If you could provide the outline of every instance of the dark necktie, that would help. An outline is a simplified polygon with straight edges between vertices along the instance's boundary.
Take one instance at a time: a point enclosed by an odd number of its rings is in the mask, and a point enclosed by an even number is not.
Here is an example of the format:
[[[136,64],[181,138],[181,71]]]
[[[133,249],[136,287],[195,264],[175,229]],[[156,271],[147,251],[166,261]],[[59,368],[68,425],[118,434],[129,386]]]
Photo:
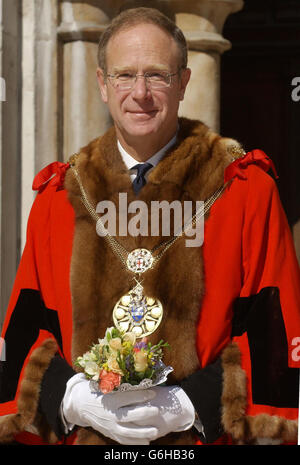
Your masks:
[[[138,164],[131,168],[137,170],[137,175],[133,182],[133,188],[136,195],[138,194],[140,190],[146,183],[145,175],[146,173],[153,166],[149,163],[141,163],[143,164]]]

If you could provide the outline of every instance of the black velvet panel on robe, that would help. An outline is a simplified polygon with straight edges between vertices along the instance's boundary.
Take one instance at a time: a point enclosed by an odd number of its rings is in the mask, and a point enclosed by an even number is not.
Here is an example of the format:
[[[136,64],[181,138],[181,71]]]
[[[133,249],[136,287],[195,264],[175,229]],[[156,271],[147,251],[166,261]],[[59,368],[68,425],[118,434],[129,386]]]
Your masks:
[[[299,370],[295,368],[288,368],[288,344],[280,301],[280,295],[278,287],[265,287],[256,295],[237,299],[234,304],[234,312],[232,336],[240,336],[247,331],[251,360],[252,390],[253,403],[285,408],[298,408]]]

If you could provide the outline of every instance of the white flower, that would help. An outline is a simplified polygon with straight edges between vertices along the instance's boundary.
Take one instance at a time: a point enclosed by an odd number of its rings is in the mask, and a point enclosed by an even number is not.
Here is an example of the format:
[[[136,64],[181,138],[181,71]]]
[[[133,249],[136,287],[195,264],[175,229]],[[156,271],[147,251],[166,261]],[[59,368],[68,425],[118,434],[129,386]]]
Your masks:
[[[100,339],[99,337],[98,342],[100,347],[102,348],[103,346],[108,345],[108,342],[106,338]]]
[[[118,363],[114,355],[111,355],[107,360],[107,365],[109,369],[110,370],[116,373],[118,373],[123,376],[124,373],[123,372],[120,368]]]
[[[122,346],[122,343],[120,338],[118,337],[114,338],[112,338],[109,342],[109,347],[115,351],[121,350]]]
[[[77,360],[78,364],[83,368],[85,368],[87,363],[92,362],[94,362],[96,359],[96,355],[92,352],[86,352],[82,357],[78,357]]]
[[[100,372],[100,368],[95,361],[87,361],[85,365],[85,372],[90,376],[92,376],[92,379],[97,381],[99,378]]]
[[[135,344],[136,340],[136,335],[132,332],[128,332],[124,334],[123,339],[124,341],[128,341],[129,342],[133,345]]]
[[[115,327],[109,327],[111,328],[107,328],[105,333],[105,337],[101,339],[100,337],[98,340],[98,342],[101,348],[109,344],[108,339],[111,339],[111,333],[114,328]]]
[[[85,364],[85,360],[84,362],[82,355],[81,357],[78,357],[77,360],[76,360],[79,365],[84,368]]]

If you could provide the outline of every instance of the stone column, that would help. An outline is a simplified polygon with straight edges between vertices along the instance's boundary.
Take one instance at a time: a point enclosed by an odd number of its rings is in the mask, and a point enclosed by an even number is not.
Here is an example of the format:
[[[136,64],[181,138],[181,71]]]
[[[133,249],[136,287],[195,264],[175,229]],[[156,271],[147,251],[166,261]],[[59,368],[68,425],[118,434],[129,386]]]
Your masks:
[[[220,107],[220,63],[221,55],[231,47],[231,43],[222,36],[222,30],[226,20],[229,15],[242,9],[243,5],[243,0],[198,0],[191,2],[176,0],[170,0],[170,7],[175,15],[176,22],[183,31],[187,40],[189,51],[188,55],[189,59],[188,64],[192,71],[191,80],[186,92],[185,98],[180,107],[180,114],[193,119],[200,119],[213,129],[219,131]]]
[[[24,247],[26,236],[26,228],[29,213],[35,194],[32,190],[32,181],[37,172],[43,167],[58,158],[58,141],[57,130],[59,126],[57,70],[58,63],[57,50],[57,37],[56,33],[57,23],[57,0],[22,0],[22,118],[21,187],[22,191],[21,202],[21,251]]]
[[[77,151],[91,140],[105,132],[112,123],[107,107],[101,99],[96,78],[97,58],[97,45],[101,34],[116,12],[113,2],[101,2],[105,5],[100,5],[96,2],[84,2],[62,1],[60,7],[61,22],[58,27],[58,37],[60,44],[62,57],[61,68],[64,77],[61,91],[63,96],[61,109],[62,125],[63,129],[61,135],[61,149],[60,158],[66,160],[73,153]]]
[[[21,12],[19,0],[0,0],[0,74],[1,78],[0,93],[0,171],[1,175],[0,204],[0,248],[1,252],[0,273],[0,330],[2,324],[19,261],[20,251],[19,245],[20,241],[20,146],[21,109],[20,107],[21,59],[20,46]]]

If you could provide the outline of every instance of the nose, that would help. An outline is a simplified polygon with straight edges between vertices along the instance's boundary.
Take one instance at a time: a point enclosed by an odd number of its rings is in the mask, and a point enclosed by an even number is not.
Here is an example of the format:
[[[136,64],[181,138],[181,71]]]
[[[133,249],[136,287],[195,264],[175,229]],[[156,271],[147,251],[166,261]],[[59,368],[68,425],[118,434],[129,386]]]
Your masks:
[[[138,75],[137,74],[135,83],[132,90],[132,97],[136,99],[144,99],[150,96],[150,91],[148,88],[146,78],[142,75]]]

